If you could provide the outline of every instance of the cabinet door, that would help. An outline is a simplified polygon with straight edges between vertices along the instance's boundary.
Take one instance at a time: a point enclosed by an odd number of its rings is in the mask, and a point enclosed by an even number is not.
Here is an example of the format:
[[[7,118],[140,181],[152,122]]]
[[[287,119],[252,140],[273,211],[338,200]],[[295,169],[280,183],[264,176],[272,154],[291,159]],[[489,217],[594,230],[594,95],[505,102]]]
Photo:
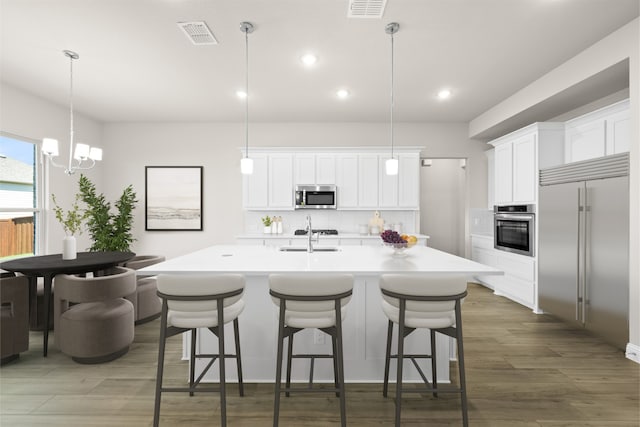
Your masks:
[[[512,146],[509,142],[501,145],[496,146],[494,155],[495,177],[494,183],[495,185],[494,197],[497,204],[504,203],[510,203],[512,200],[512,181],[513,177],[512,168]]]
[[[338,155],[336,159],[337,169],[336,174],[338,201],[337,209],[348,208],[354,208],[358,206],[358,156],[355,154],[345,154],[343,155]]]
[[[379,158],[379,169],[380,183],[379,206],[382,207],[389,207],[394,208],[398,206],[398,189],[399,175],[387,175],[385,171],[385,163],[391,157],[382,155]],[[398,166],[402,171],[402,163]]]
[[[316,183],[321,185],[330,184],[336,184],[336,156],[331,154],[317,154],[316,157],[315,167],[316,173]]]
[[[268,182],[269,188],[269,207],[276,208],[293,208],[293,154],[273,154],[269,156],[269,178]]]
[[[266,154],[254,154],[250,156],[253,160],[254,168],[252,175],[243,175],[243,204],[244,208],[249,209],[268,208],[268,158]]]
[[[566,132],[565,152],[566,162],[569,163],[603,156],[606,154],[605,143],[605,120],[598,120],[598,121],[586,123],[568,128]]]
[[[495,203],[495,175],[494,154],[495,154],[493,149],[486,151],[485,152],[487,159],[487,205],[488,209],[493,210]]]
[[[606,132],[606,154],[608,155],[621,153],[629,151],[631,138],[630,127],[630,113],[628,109],[624,111],[620,112],[606,118],[605,122]]]
[[[294,185],[305,185],[316,184],[316,156],[313,154],[308,154],[296,154],[294,162]]]
[[[420,166],[419,153],[414,154],[399,154],[399,161],[398,188],[398,206],[400,207],[414,209],[419,209],[420,204],[419,200],[420,188]]]
[[[358,156],[358,206],[362,208],[374,208],[378,207],[378,199],[379,185],[378,181],[379,173],[379,162],[377,154],[363,154]]]
[[[530,134],[513,142],[513,154],[513,202],[535,202],[537,190],[537,182],[536,141],[536,134]]]

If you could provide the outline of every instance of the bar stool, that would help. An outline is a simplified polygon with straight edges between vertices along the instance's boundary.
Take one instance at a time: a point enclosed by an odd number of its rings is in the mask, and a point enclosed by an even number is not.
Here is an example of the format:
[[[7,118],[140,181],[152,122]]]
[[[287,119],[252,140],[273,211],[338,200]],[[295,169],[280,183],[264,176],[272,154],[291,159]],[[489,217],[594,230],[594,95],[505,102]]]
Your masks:
[[[382,308],[389,320],[386,347],[383,396],[387,397],[390,358],[397,358],[396,401],[395,426],[400,427],[402,392],[415,392],[419,393],[430,392],[436,397],[438,393],[447,392],[460,393],[463,422],[464,427],[468,426],[467,402],[462,330],[461,301],[467,294],[467,276],[447,276],[389,274],[381,276],[380,285],[382,296]],[[436,332],[455,338],[457,343],[459,378],[459,387],[454,389],[440,389],[437,385],[435,336]],[[431,355],[404,354],[404,338],[417,329],[430,329]],[[410,358],[426,385],[428,389],[402,389],[403,362],[404,358]],[[416,362],[420,358],[431,358],[433,384],[431,388],[426,377]],[[397,355],[391,355],[391,344],[393,332],[393,323],[398,324],[398,332]]]
[[[188,392],[191,397],[195,391],[220,393],[221,426],[226,426],[225,358],[235,358],[237,365],[239,392],[240,396],[244,396],[239,336],[238,317],[246,305],[242,299],[245,283],[243,275],[227,274],[217,275],[205,274],[182,276],[164,274],[157,276],[158,295],[162,300],[161,325],[156,386],[154,417],[154,426],[158,427],[162,392]],[[189,387],[163,387],[164,352],[167,338],[187,331],[191,331]],[[218,354],[196,354],[196,346],[197,328],[206,328],[218,337]],[[201,380],[216,360],[219,360],[219,388],[197,388]],[[233,321],[235,346],[235,354],[225,354],[224,324]],[[199,377],[195,380],[195,361],[199,358],[211,359]]]
[[[349,274],[317,274],[313,275],[295,274],[271,274],[269,278],[270,294],[274,303],[279,307],[278,337],[274,410],[274,427],[278,427],[279,419],[280,397],[283,391],[288,398],[290,392],[302,391],[307,392],[320,392],[333,391],[340,398],[341,426],[346,427],[346,417],[343,354],[342,327],[346,304],[351,300],[354,277]],[[332,337],[333,355],[313,354],[293,355],[293,338],[295,333],[308,328],[316,328]],[[314,360],[317,358],[333,358],[335,389],[312,389]],[[291,363],[293,358],[311,358],[309,388],[291,388]],[[288,338],[286,385],[282,390],[281,383],[284,338]]]

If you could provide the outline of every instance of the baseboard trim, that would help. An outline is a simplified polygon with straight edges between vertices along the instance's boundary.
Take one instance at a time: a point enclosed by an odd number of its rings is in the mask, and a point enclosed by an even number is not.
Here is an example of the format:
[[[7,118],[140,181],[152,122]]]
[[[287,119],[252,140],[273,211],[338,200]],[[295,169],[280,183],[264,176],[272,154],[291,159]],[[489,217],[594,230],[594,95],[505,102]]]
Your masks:
[[[625,354],[627,358],[639,364],[640,364],[640,346],[632,344],[633,343],[628,343],[626,347],[626,351]]]

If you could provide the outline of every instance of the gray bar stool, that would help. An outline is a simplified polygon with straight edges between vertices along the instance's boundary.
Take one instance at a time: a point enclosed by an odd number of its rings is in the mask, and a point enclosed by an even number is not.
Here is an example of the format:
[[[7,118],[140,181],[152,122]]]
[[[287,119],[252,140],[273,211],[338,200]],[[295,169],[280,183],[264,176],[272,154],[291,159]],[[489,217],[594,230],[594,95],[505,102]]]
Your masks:
[[[242,299],[245,283],[244,276],[231,274],[214,275],[208,274],[181,276],[164,274],[157,276],[158,295],[162,300],[161,325],[158,361],[154,415],[154,427],[159,425],[161,392],[189,392],[190,396],[195,392],[220,392],[221,425],[226,426],[225,358],[235,358],[237,365],[239,392],[240,396],[244,396],[239,336],[238,317],[246,305]],[[191,332],[190,366],[189,387],[163,387],[164,352],[167,338],[187,331]],[[218,354],[196,354],[196,346],[197,328],[206,328],[218,337]],[[201,380],[216,360],[219,360],[219,388],[197,388]],[[225,354],[224,325],[233,321],[236,354]],[[211,359],[199,377],[195,380],[195,362],[197,358],[207,358]]]
[[[349,274],[271,274],[269,278],[270,294],[274,302],[279,308],[278,343],[277,352],[275,396],[274,405],[274,427],[278,427],[279,419],[280,397],[283,391],[288,398],[290,392],[322,392],[333,391],[340,398],[341,426],[346,427],[346,413],[343,356],[342,325],[346,305],[350,300],[352,294],[354,278]],[[295,333],[308,328],[316,328],[332,337],[333,355],[313,354],[293,355],[293,338]],[[335,389],[313,389],[313,368],[315,358],[333,358]],[[291,387],[291,363],[293,358],[311,358],[309,388]],[[282,390],[281,383],[284,338],[288,338],[286,385]]]
[[[383,396],[387,397],[390,358],[397,358],[396,401],[395,426],[400,427],[401,411],[401,397],[403,392],[412,392],[416,393],[432,392],[435,398],[440,393],[447,392],[460,393],[463,422],[464,427],[468,427],[468,422],[461,311],[461,301],[467,294],[467,276],[447,276],[390,274],[381,276],[380,285],[382,296],[382,308],[389,320],[386,349]],[[448,388],[442,389],[438,387],[436,371],[436,345],[435,336],[436,332],[455,338],[457,343],[459,376],[459,387],[452,389]],[[417,329],[430,329],[431,354],[404,354],[404,338]],[[428,388],[412,389],[404,389],[402,385],[403,363],[404,358],[410,358]],[[415,359],[431,359],[433,385],[431,386]],[[390,354],[394,323],[398,324],[398,334],[397,355]]]

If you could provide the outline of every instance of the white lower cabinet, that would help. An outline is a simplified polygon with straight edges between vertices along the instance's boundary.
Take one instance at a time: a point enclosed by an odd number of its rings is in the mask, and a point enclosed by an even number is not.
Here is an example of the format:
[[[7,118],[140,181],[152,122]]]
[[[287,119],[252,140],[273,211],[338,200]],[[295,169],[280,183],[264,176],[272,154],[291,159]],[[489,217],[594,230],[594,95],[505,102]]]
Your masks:
[[[504,296],[537,312],[536,283],[536,263],[535,258],[506,252],[494,249],[492,236],[471,235],[471,249],[472,259],[477,262],[497,268],[505,272],[503,276],[488,276],[476,277],[477,281],[490,287],[498,295]]]

